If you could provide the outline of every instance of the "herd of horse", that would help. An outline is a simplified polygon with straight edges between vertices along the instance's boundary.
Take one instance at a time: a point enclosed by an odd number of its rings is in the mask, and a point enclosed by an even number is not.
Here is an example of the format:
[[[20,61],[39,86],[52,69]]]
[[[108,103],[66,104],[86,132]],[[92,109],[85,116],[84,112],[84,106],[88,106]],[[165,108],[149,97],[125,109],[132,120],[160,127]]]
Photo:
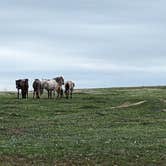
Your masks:
[[[72,81],[68,81],[64,82],[64,78],[61,76],[60,76],[52,79],[45,79],[39,80],[41,79],[36,79],[34,80],[32,85],[33,89],[33,98],[41,98],[39,97],[43,94],[44,90],[46,90],[48,94],[48,98],[55,98],[55,92],[56,94],[57,92],[57,96],[56,98],[62,98],[65,93],[66,98],[68,99],[69,97],[72,98],[72,94],[75,86],[75,83]],[[21,91],[22,98],[28,98],[29,80],[27,79],[18,79],[20,80],[16,80],[16,87],[18,94],[17,92],[17,97],[19,100],[20,96],[20,89]],[[63,89],[63,84],[65,89],[64,91]]]

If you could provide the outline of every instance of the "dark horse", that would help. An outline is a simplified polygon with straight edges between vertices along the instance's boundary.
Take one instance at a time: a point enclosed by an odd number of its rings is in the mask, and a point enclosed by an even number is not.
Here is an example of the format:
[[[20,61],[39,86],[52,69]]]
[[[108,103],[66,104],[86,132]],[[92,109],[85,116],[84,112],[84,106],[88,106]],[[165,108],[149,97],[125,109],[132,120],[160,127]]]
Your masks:
[[[42,89],[41,82],[39,79],[35,79],[33,83],[33,88],[34,90],[33,95],[33,99],[36,95],[36,98],[40,98],[41,93]]]
[[[18,100],[19,98],[19,90],[21,89],[22,98],[28,98],[28,87],[29,89],[28,79],[18,79],[20,80],[16,80],[16,87],[18,91],[17,96]]]
[[[75,85],[75,83],[71,81],[67,81],[65,84],[65,93],[67,100],[69,97],[69,95],[71,99],[72,97],[73,92]]]

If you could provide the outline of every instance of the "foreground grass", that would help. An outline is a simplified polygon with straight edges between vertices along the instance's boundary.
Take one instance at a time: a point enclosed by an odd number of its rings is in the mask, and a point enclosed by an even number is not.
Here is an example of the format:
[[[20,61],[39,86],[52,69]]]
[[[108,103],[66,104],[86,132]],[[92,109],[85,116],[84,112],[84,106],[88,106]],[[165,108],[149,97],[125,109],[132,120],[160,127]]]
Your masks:
[[[74,98],[70,100],[63,99],[59,100],[48,100],[45,95],[39,100],[30,98],[27,100],[17,100],[15,93],[0,93],[0,165],[87,165],[161,165],[165,165],[166,161],[166,89],[162,88],[122,88],[120,89],[97,89],[81,90],[74,94]],[[141,101],[146,101],[144,104],[121,108],[116,107],[125,103],[135,103]]]

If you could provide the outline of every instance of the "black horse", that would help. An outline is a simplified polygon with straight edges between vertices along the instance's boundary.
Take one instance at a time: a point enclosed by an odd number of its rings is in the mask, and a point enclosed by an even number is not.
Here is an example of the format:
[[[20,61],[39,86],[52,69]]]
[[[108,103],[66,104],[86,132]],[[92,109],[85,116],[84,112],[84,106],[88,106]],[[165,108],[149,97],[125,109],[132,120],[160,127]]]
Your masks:
[[[18,91],[17,96],[18,100],[19,98],[19,90],[21,89],[22,98],[28,98],[28,87],[29,89],[28,79],[18,79],[20,80],[16,80],[16,87]]]

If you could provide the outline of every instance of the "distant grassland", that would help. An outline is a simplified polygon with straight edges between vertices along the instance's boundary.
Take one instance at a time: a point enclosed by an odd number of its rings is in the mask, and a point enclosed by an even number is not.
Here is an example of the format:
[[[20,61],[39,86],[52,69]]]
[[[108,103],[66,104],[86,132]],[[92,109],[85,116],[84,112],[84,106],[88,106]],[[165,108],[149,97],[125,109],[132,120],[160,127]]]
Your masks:
[[[0,165],[22,165],[74,165],[141,165],[166,165],[166,90],[164,87],[148,88],[124,88],[76,90],[72,100],[68,100],[64,98],[59,100],[51,99],[47,99],[46,94],[39,100],[32,100],[32,94],[28,100],[16,100],[16,94],[11,92],[6,92],[0,93]]]

